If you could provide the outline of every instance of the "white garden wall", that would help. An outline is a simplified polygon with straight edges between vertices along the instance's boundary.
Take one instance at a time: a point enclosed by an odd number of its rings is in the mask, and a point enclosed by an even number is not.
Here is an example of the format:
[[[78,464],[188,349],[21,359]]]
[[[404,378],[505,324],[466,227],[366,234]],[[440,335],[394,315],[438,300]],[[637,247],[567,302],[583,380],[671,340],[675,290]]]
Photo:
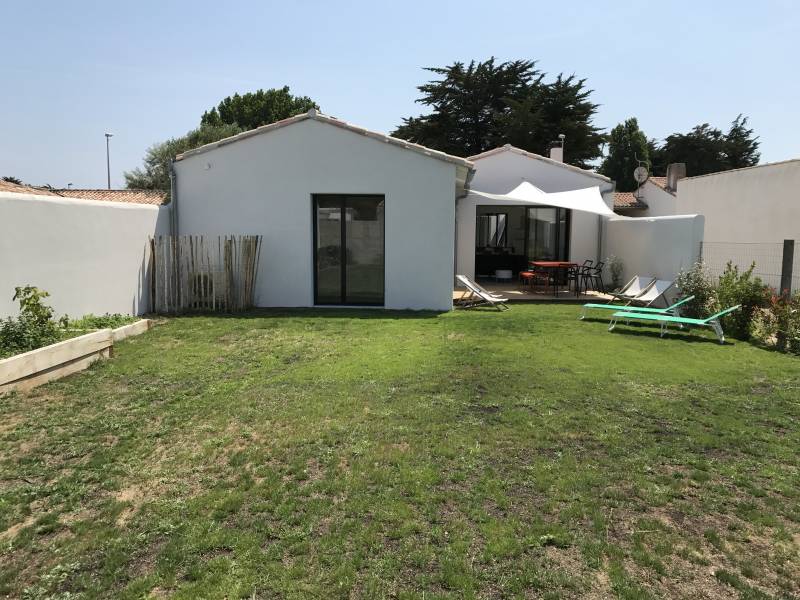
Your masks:
[[[706,242],[762,243],[779,243],[786,239],[800,239],[800,158],[782,162],[682,179],[678,183],[677,205],[676,210],[682,213],[698,213],[706,216],[705,237]]]
[[[117,203],[0,192],[0,318],[18,314],[18,304],[12,300],[15,286],[34,285],[50,293],[49,303],[59,315],[68,314],[77,317],[90,313],[98,314],[111,313],[141,314],[147,310],[149,296],[147,270],[149,257],[148,236],[169,233],[169,208],[148,205]]]
[[[659,278],[673,280],[681,270],[689,269],[698,259],[704,230],[704,217],[700,215],[681,215],[676,216],[645,218],[629,218],[621,217],[607,219],[605,229],[605,256],[618,256],[623,262],[624,268],[622,278],[624,282],[636,275],[647,275]],[[604,279],[610,282],[610,274],[607,270]]]

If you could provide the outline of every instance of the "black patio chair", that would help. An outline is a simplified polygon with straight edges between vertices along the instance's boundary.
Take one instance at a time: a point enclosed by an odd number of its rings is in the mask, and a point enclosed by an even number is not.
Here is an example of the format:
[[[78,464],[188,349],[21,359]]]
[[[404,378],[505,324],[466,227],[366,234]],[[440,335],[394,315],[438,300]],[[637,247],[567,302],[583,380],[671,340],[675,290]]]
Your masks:
[[[581,266],[577,266],[569,269],[566,276],[568,285],[572,283],[577,297],[580,296],[580,293],[585,276],[592,266],[593,262],[591,259],[586,259]]]
[[[602,273],[604,266],[604,262],[600,261],[596,265],[589,267],[581,277],[584,289],[588,291],[590,289],[604,293],[606,293],[602,279]]]

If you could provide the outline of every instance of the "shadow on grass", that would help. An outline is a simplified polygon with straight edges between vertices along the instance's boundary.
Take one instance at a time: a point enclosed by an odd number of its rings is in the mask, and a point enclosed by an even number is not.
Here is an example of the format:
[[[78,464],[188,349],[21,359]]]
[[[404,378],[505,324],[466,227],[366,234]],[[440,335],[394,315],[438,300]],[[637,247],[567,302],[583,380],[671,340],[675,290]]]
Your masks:
[[[727,339],[722,345],[717,338],[705,335],[705,331],[698,329],[693,333],[689,330],[671,330],[662,337],[658,330],[648,329],[643,326],[631,324],[630,325],[624,324],[621,329],[619,322],[616,328],[609,333],[653,338],[657,339],[674,340],[690,343],[711,343],[718,345],[732,346],[735,344]]]
[[[415,320],[436,318],[447,312],[403,310],[394,310],[379,308],[363,308],[359,307],[347,308],[328,308],[316,307],[314,308],[259,308],[246,311],[233,313],[227,312],[195,311],[178,314],[161,314],[143,315],[148,318],[164,318],[177,319],[201,317],[224,319],[254,319],[287,318],[291,317],[306,318],[339,319],[343,318],[381,320]]]

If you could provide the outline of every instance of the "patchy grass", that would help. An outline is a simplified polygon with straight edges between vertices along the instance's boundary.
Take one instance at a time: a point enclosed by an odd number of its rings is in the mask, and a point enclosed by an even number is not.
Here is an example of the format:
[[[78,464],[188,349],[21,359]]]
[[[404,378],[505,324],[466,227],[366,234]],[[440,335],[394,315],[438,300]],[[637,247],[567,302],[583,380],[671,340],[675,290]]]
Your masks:
[[[0,597],[245,597],[412,598],[599,597],[786,598],[800,594],[800,362],[741,342],[720,347],[706,334],[660,339],[646,327],[607,334],[604,321],[577,322],[575,306],[519,305],[504,314],[478,310],[440,315],[345,311],[273,311],[232,318],[180,318],[115,346],[115,356],[87,372],[0,402]]]

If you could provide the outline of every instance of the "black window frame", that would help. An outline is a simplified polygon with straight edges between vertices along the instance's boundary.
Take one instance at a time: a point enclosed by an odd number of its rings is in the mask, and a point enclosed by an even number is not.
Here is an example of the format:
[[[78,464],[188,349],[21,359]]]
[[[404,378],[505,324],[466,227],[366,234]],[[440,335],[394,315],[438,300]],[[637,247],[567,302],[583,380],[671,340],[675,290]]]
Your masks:
[[[386,195],[379,193],[360,193],[356,194],[340,193],[312,193],[311,198],[313,233],[312,237],[313,259],[312,267],[313,271],[313,298],[315,306],[355,306],[384,307],[386,298]],[[384,216],[382,224],[383,259],[382,282],[382,301],[378,303],[352,302],[346,302],[347,290],[346,279],[347,275],[346,216],[345,208],[347,198],[365,198],[372,198],[381,197],[384,204]],[[341,302],[319,302],[318,287],[318,229],[317,220],[318,198],[340,198],[340,227],[341,247],[340,251],[341,271]]]

